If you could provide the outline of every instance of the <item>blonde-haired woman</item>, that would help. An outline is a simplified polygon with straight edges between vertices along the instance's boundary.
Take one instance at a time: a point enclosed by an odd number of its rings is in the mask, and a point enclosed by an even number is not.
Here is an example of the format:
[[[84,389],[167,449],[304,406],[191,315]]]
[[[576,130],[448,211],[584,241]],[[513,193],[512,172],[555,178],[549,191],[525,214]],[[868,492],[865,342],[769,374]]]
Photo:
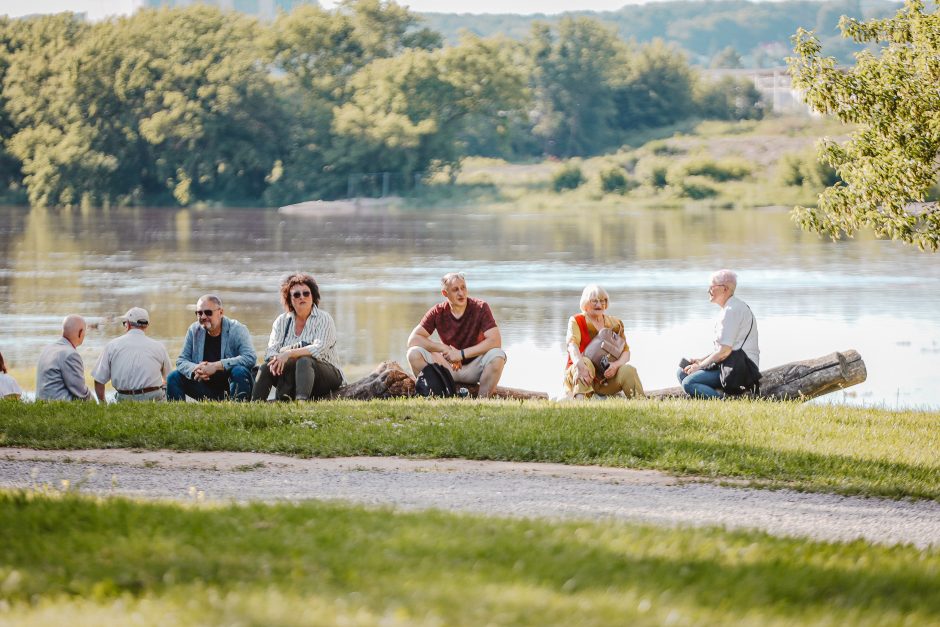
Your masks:
[[[581,313],[569,318],[566,340],[568,359],[565,375],[565,386],[568,397],[579,399],[589,398],[595,393],[610,395],[623,391],[628,398],[645,397],[644,391],[636,369],[627,363],[630,359],[630,350],[626,340],[622,321],[606,313],[609,303],[609,295],[601,286],[593,284],[584,288],[580,301]],[[607,328],[624,338],[625,344],[621,357],[610,363],[605,372],[596,374],[594,364],[582,354],[601,328]]]

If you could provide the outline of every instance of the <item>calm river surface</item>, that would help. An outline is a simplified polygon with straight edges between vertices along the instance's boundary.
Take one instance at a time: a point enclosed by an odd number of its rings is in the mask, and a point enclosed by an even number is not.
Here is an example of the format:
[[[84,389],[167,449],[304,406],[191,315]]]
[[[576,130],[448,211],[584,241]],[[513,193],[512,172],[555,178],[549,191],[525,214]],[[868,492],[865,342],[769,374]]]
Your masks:
[[[123,330],[114,319],[132,306],[144,306],[151,314],[150,335],[164,342],[175,361],[198,296],[213,291],[224,297],[226,314],[248,324],[257,351],[263,352],[273,319],[279,312],[278,281],[288,270],[310,271],[321,285],[322,307],[334,316],[341,336],[339,348],[349,380],[360,377],[383,359],[404,362],[406,339],[425,311],[440,299],[438,277],[446,271],[465,270],[471,295],[488,300],[500,325],[508,358],[503,384],[560,394],[566,320],[577,311],[580,292],[587,283],[598,282],[611,293],[610,313],[624,319],[634,362],[647,390],[674,385],[675,364],[683,354],[704,355],[709,349],[716,307],[707,301],[709,272],[725,266],[739,271],[738,295],[750,304],[759,321],[762,368],[854,347],[868,366],[868,382],[825,398],[829,402],[940,409],[940,263],[940,257],[867,237],[835,243],[798,231],[785,210],[572,210],[572,216],[533,213],[501,214],[433,211],[307,216],[282,215],[273,210],[92,209],[56,210],[0,208],[0,350],[26,387],[32,387],[32,370],[41,348],[59,335],[62,316],[75,311],[97,324],[80,350],[89,371],[106,343]]]

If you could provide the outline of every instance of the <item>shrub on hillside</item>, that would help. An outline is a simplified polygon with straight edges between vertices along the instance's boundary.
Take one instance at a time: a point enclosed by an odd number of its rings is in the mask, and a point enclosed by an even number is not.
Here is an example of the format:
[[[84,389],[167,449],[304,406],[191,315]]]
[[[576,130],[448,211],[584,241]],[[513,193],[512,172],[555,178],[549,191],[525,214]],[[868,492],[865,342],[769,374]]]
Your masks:
[[[778,163],[778,180],[786,186],[803,186],[813,189],[821,190],[832,185],[841,180],[834,168],[820,161],[813,151],[808,153],[789,153],[782,156]]]
[[[578,188],[584,181],[584,177],[581,168],[575,164],[567,164],[555,173],[552,179],[552,187],[555,192],[559,192]]]
[[[656,188],[664,188],[668,183],[669,161],[662,159],[652,159],[648,158],[640,161],[637,165],[637,178],[643,184]]]
[[[706,177],[693,175],[685,177],[670,186],[679,194],[677,195],[695,200],[699,200],[716,196],[719,192],[710,184],[710,180]]]
[[[605,193],[611,193],[624,194],[634,188],[636,184],[632,179],[628,178],[624,171],[618,167],[613,167],[600,173],[601,190]]]
[[[699,158],[682,163],[678,169],[686,176],[703,176],[718,182],[723,182],[731,180],[740,180],[751,174],[752,170],[748,162],[739,158],[729,158],[716,161],[710,158]]]

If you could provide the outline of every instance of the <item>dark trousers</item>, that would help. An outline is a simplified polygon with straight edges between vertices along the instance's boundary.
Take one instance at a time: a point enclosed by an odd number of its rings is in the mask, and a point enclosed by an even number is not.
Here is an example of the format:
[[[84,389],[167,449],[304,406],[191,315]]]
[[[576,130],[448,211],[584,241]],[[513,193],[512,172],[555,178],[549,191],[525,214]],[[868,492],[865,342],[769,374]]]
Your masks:
[[[228,373],[228,388],[222,388],[208,385],[204,382],[191,379],[184,376],[179,371],[175,370],[167,377],[167,399],[171,401],[184,401],[187,395],[196,400],[225,400],[226,398],[238,401],[248,400],[252,387],[251,371],[243,366],[235,366]]]
[[[276,400],[303,400],[326,397],[333,391],[339,388],[342,382],[342,374],[337,368],[330,364],[311,357],[301,357],[287,362],[282,374],[278,376],[272,375],[267,362],[261,365],[256,376],[251,397],[253,401],[266,401],[272,386],[276,388]]]

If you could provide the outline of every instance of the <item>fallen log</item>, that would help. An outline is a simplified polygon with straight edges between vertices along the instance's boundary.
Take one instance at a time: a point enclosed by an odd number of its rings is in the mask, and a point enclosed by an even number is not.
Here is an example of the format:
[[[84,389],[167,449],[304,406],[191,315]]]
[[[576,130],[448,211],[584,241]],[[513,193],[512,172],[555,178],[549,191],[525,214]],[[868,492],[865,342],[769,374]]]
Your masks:
[[[333,398],[339,398],[359,400],[365,400],[411,396],[415,396],[415,378],[403,370],[397,362],[393,361],[381,362],[377,368],[364,377],[341,388],[333,394]],[[548,399],[548,394],[544,393],[497,386],[493,395],[496,398],[520,400],[531,399]],[[477,396],[479,385],[465,385],[469,392],[470,396]]]
[[[759,398],[778,400],[795,400],[804,401],[864,382],[868,376],[864,362],[856,350],[847,350],[808,360],[791,362],[762,372]],[[646,392],[648,397],[657,399],[680,398],[689,398],[680,386]]]

